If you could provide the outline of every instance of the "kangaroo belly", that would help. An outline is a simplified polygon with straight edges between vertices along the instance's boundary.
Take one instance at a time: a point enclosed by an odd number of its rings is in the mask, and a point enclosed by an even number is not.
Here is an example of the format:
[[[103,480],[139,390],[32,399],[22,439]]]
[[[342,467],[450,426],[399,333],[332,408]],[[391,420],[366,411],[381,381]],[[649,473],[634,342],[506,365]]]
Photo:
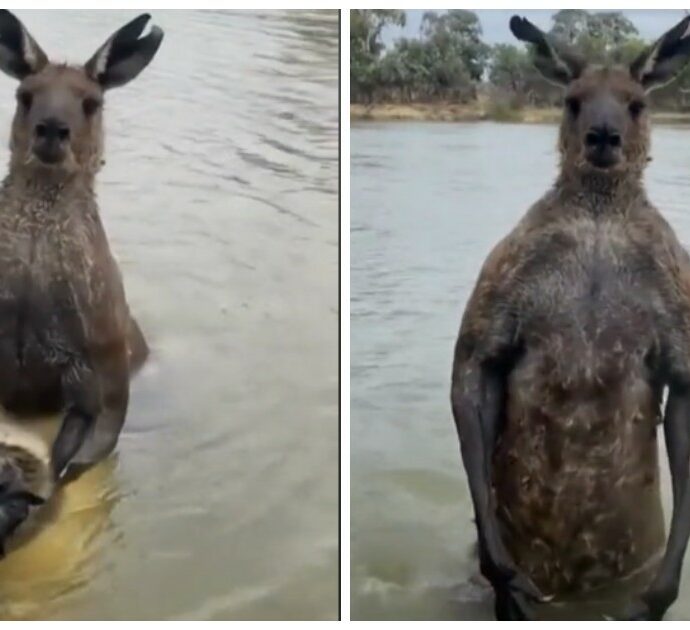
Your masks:
[[[0,314],[0,403],[10,411],[17,413],[46,413],[58,411],[62,407],[61,378],[70,354],[69,340],[63,326],[64,315],[56,311],[55,306],[45,297],[40,300],[32,299],[31,292],[27,292],[2,301]]]
[[[561,356],[539,351],[528,354],[511,375],[507,394],[505,423],[494,457],[494,488],[504,539],[517,562],[545,592],[556,593],[589,589],[632,573],[660,550],[665,536],[660,495],[656,428],[659,421],[659,396],[645,379],[643,360],[633,353],[616,357],[610,354],[603,357],[594,347]]]
[[[27,346],[21,356],[12,356],[8,353],[0,352],[0,376],[3,380],[0,390],[0,402],[8,411],[21,414],[28,413],[49,413],[59,411],[63,405],[63,399],[61,391],[61,383],[62,371],[61,366],[52,362],[46,348],[37,346]]]

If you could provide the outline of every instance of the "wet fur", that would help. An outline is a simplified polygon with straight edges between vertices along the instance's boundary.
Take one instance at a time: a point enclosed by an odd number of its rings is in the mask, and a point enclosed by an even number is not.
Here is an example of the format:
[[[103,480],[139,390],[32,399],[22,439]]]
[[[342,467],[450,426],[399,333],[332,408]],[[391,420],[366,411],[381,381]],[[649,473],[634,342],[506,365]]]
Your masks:
[[[103,133],[102,104],[105,90],[129,82],[150,62],[162,40],[163,32],[154,26],[149,35],[139,38],[150,16],[143,14],[115,33],[83,67],[51,63],[23,26],[10,12],[0,9],[0,69],[20,80],[11,134],[9,171],[0,188],[0,405],[19,419],[39,413],[65,413],[49,459],[54,480],[66,480],[108,455],[115,446],[127,412],[130,374],[142,365],[149,351],[141,329],[130,315],[119,268],[110,251],[95,195],[95,177],[103,163]],[[26,452],[4,446],[0,439],[0,464],[4,456],[6,481],[0,490],[0,545],[28,515],[30,507],[47,498],[33,487],[40,467]],[[41,123],[55,120],[70,132],[62,139],[61,160],[48,165],[37,158],[36,143],[46,142],[37,130]]]
[[[452,391],[453,409],[477,519],[481,569],[494,586],[498,618],[523,618],[529,614],[527,600],[590,589],[627,576],[644,565],[663,549],[664,536],[659,484],[656,430],[663,417],[662,396],[665,386],[671,390],[665,421],[674,486],[674,519],[681,523],[690,503],[687,488],[688,447],[687,412],[690,387],[690,260],[666,221],[646,197],[641,177],[649,158],[649,122],[646,112],[625,117],[630,101],[644,98],[644,90],[625,68],[592,67],[572,77],[565,95],[582,101],[585,116],[564,111],[559,140],[561,171],[555,184],[488,256],[464,314],[455,351]],[[622,112],[611,111],[624,139],[618,164],[606,171],[590,166],[584,155],[583,138],[598,111],[586,111],[587,104],[604,99]],[[660,618],[678,593],[676,579],[687,539],[685,525],[673,533],[656,579],[630,614],[630,618]]]
[[[597,203],[583,207],[579,194],[558,188],[532,210],[508,242],[510,269],[493,278],[496,294],[489,314],[473,307],[468,312],[492,321],[498,308],[514,319],[493,341],[512,345],[511,338],[501,342],[500,335],[519,335],[518,349],[507,382],[504,425],[494,456],[494,485],[498,509],[510,550],[545,593],[591,588],[623,576],[647,561],[663,545],[663,522],[659,497],[656,428],[661,419],[661,399],[665,376],[672,369],[680,379],[690,378],[680,352],[673,331],[688,330],[683,280],[676,272],[689,262],[673,234],[639,188],[631,195],[624,188],[615,193],[616,214],[598,212]]]
[[[76,178],[68,183],[24,176],[13,170],[0,190],[0,286],[0,399],[8,411],[23,413],[49,412],[61,409],[64,404],[63,378],[73,372],[74,379],[97,372],[100,365],[112,365],[111,370],[125,372],[128,368],[128,335],[130,328],[129,312],[119,271],[110,251],[98,213],[92,181]],[[103,386],[97,376],[93,385],[100,390]]]
[[[507,375],[503,422],[493,458],[493,489],[504,540],[518,564],[547,595],[591,588],[631,573],[657,553],[663,544],[663,524],[659,491],[656,428],[661,418],[661,395],[668,378],[690,387],[690,368],[686,351],[690,346],[690,261],[668,225],[646,198],[640,186],[616,185],[605,193],[585,194],[561,181],[531,210],[519,225],[494,251],[486,264],[465,313],[456,352],[458,367],[471,355],[478,361],[499,362]]]

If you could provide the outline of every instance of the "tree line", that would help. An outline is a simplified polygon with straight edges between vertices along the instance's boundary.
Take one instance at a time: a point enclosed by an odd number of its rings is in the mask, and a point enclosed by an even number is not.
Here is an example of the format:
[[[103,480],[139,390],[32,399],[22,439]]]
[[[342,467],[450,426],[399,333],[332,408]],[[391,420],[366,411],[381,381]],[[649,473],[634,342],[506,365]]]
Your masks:
[[[406,26],[406,13],[401,10],[362,10],[351,10],[350,56],[351,102],[369,104],[385,102],[400,103],[453,101],[466,103],[477,99],[481,94],[509,103],[511,107],[557,105],[562,97],[561,91],[545,82],[532,63],[532,51],[519,44],[499,44],[492,46],[483,41],[481,24],[476,14],[468,10],[451,10],[441,13],[430,11],[423,13],[417,37],[399,37],[390,48],[385,47],[382,38],[384,28]],[[620,11],[598,12],[565,9],[558,11],[551,16],[550,35],[577,50],[592,62],[612,61],[618,63],[628,63],[650,43],[643,40],[634,24]],[[677,81],[653,95],[657,105],[672,109],[690,109],[690,68],[686,68]]]

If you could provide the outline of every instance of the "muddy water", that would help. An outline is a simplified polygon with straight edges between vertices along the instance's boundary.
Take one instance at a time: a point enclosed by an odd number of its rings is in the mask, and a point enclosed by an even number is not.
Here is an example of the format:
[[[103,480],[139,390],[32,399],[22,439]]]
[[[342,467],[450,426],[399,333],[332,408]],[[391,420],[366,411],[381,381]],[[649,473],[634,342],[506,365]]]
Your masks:
[[[475,538],[471,504],[462,468],[449,399],[452,352],[464,306],[487,253],[549,185],[556,173],[556,127],[534,125],[389,123],[355,125],[352,131],[351,201],[351,438],[352,614],[355,619],[492,619],[491,595],[476,578]],[[686,246],[690,244],[690,128],[657,127],[653,137],[653,160],[646,175],[650,196],[664,212]],[[570,607],[548,611],[548,616],[573,619],[591,617],[595,608],[615,610],[628,596],[621,590],[601,594],[600,602],[580,602]],[[667,619],[690,619],[690,585],[686,579]],[[670,491],[664,453],[661,454],[665,507],[668,518]]]
[[[133,83],[107,95],[107,162],[97,185],[102,213],[112,248],[120,261],[130,304],[153,348],[152,359],[133,384],[129,415],[115,456],[63,490],[51,524],[0,563],[0,618],[150,619],[329,618],[337,617],[337,105],[338,17],[336,12],[296,12],[156,11],[153,18],[167,33],[154,63]],[[84,62],[111,32],[138,14],[134,11],[23,11],[17,13],[51,56]],[[15,84],[2,76],[0,88],[0,140],[5,147]]]

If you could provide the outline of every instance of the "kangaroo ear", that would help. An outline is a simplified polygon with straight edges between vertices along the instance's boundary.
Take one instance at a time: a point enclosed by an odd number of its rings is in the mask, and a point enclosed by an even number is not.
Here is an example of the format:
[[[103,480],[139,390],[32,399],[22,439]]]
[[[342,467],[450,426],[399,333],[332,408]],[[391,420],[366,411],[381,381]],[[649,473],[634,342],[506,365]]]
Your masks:
[[[525,18],[514,15],[510,21],[510,29],[514,36],[521,41],[534,45],[536,54],[534,62],[535,66],[546,79],[558,85],[563,86],[578,78],[586,65],[584,61],[572,53],[564,50],[557,50],[549,40],[546,34]]]
[[[630,67],[630,71],[633,78],[642,84],[643,88],[648,92],[668,84],[679,74],[690,58],[690,16],[687,16],[652,45],[640,54]]]
[[[124,26],[116,32],[102,45],[85,65],[85,71],[105,89],[122,86],[136,77],[150,63],[160,46],[164,33],[159,27],[152,26],[148,35],[140,37],[151,16],[147,14],[142,14]]]
[[[0,70],[13,77],[21,80],[30,74],[38,72],[49,62],[46,55],[17,17],[7,10],[0,10]]]

